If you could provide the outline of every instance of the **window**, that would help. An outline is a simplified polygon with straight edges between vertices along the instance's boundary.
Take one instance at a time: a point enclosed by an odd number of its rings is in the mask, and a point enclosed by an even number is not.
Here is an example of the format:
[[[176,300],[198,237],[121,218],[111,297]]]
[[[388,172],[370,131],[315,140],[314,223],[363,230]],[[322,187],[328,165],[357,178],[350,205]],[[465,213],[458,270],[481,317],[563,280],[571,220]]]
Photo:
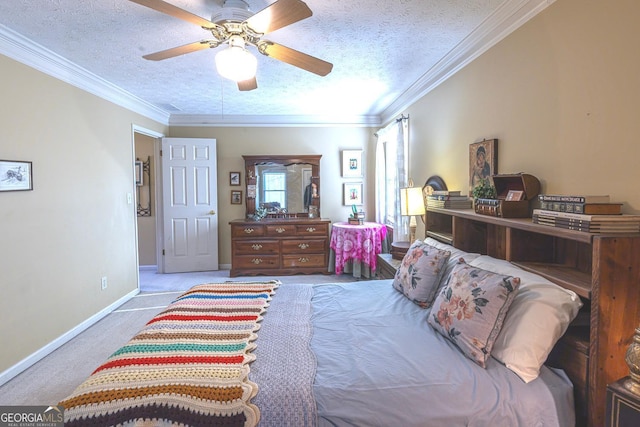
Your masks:
[[[399,191],[401,187],[405,187],[408,182],[408,117],[402,117],[384,128],[379,130],[377,134],[376,161],[376,221],[394,227],[394,242],[405,233],[408,234],[408,225],[400,214]]]
[[[269,205],[269,207],[279,209],[287,209],[286,199],[287,200],[286,194],[287,192],[286,185],[286,173],[276,172],[265,172],[263,175],[263,198],[265,205]]]

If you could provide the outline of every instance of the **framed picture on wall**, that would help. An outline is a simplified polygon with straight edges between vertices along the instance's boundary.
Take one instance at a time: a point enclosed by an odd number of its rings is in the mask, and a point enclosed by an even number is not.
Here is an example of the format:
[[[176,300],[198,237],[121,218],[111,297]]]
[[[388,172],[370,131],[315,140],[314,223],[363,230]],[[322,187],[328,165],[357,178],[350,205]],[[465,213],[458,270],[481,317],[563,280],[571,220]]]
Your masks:
[[[143,162],[138,160],[136,161],[135,162],[135,182],[137,186],[143,186]]]
[[[0,191],[28,191],[33,190],[32,179],[32,162],[28,161],[16,161],[0,160]]]
[[[231,193],[231,204],[242,204],[242,191],[238,190],[232,190]]]
[[[363,191],[363,183],[343,183],[344,191],[344,205],[362,205],[363,203],[362,191]]]
[[[498,142],[496,138],[470,144],[469,149],[469,195],[471,196],[474,188],[482,182],[490,179],[491,175],[497,174],[497,168],[498,156],[497,158]]]
[[[240,186],[241,176],[240,172],[230,172],[230,185],[233,186]]]
[[[342,177],[363,177],[362,160],[362,150],[342,150]]]

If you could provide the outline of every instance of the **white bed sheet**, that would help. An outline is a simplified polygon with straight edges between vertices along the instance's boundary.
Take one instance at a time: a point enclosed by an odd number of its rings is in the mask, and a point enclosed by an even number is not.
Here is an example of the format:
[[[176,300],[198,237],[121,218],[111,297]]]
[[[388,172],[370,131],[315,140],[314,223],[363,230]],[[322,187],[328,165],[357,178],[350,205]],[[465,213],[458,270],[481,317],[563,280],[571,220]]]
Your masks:
[[[430,310],[420,308],[391,287],[391,279],[356,282],[314,286],[311,348],[316,357],[317,367],[313,390],[317,405],[320,426],[447,426],[571,426],[575,424],[572,384],[563,372],[543,367],[540,377],[527,384],[492,357],[484,370],[467,358],[450,342],[430,327],[426,321]]]

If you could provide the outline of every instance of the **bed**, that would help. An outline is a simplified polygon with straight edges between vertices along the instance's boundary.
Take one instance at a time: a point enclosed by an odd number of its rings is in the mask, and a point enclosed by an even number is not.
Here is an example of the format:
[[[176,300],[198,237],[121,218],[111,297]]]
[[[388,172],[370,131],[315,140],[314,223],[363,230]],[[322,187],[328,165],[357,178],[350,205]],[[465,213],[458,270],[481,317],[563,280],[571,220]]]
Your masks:
[[[430,239],[412,244],[395,279],[314,285],[282,285],[276,282],[236,282],[200,285],[189,291],[157,316],[122,349],[112,356],[60,405],[65,406],[65,425],[135,425],[314,426],[488,426],[507,425],[530,426],[570,426],[575,424],[573,388],[563,371],[542,365],[549,352],[582,305],[575,294],[500,260],[463,252]],[[466,316],[444,316],[459,294],[469,288],[476,305]],[[203,345],[203,336],[218,336],[224,346]],[[228,368],[239,375],[203,374],[208,369],[223,371]],[[222,366],[222,357],[233,357],[236,362]],[[212,308],[206,305],[215,300],[225,302]],[[475,323],[482,316],[490,318],[488,322]],[[159,373],[167,370],[174,372],[164,378]],[[463,289],[470,280],[474,286]],[[144,365],[152,358],[154,366]],[[168,359],[183,357],[174,363]],[[131,362],[134,357],[145,362]]]

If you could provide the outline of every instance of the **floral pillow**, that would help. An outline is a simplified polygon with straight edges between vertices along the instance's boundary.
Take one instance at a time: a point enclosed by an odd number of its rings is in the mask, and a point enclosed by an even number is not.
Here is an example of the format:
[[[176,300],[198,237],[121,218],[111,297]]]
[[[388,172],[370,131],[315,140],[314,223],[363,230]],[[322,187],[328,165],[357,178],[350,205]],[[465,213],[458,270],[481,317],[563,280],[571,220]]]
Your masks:
[[[436,299],[428,319],[429,324],[459,347],[464,354],[484,368],[489,357],[494,343],[502,327],[503,321],[520,285],[520,278],[502,275],[468,265],[461,259],[451,272],[448,282],[442,289]]]
[[[393,287],[419,306],[425,308],[429,308],[432,304],[440,284],[441,279],[450,256],[451,252],[439,249],[416,240],[408,250],[403,259],[401,264],[396,273],[393,283]]]

